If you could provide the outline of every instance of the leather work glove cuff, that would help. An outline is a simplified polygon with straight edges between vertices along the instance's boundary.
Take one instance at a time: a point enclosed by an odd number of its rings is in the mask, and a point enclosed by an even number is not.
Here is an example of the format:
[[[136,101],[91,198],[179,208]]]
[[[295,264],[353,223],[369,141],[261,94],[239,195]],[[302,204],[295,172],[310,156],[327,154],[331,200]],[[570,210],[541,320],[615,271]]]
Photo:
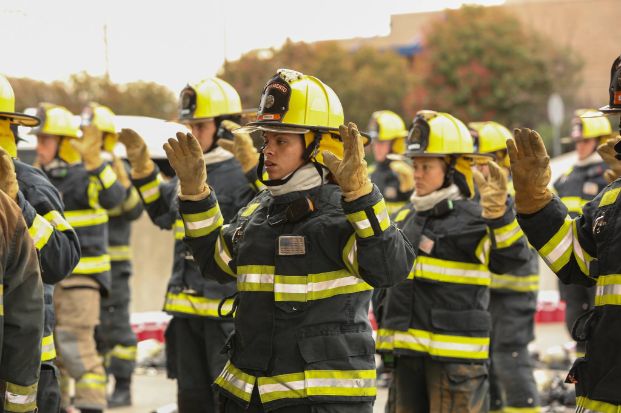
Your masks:
[[[130,172],[132,179],[142,179],[152,174],[155,169],[155,163],[150,159],[147,160],[149,161],[142,164],[136,162],[136,166],[132,164]]]
[[[179,199],[183,201],[200,201],[204,199],[208,198],[212,191],[211,190],[209,186],[205,184],[202,190],[197,193],[193,194],[183,194],[183,188],[179,187],[182,189],[179,193]]]
[[[364,210],[376,204],[384,198],[375,184],[371,184],[369,192],[355,199],[347,201],[344,196],[341,203],[345,214],[349,214]]]
[[[553,195],[546,187],[545,191],[536,194],[531,192],[516,191],[515,198],[516,210],[518,214],[527,215],[537,213],[549,204],[553,197]]]
[[[366,179],[368,180],[360,187],[354,190],[346,192],[343,192],[343,197],[345,202],[352,202],[362,197],[371,193],[373,189],[373,185],[370,180]]]

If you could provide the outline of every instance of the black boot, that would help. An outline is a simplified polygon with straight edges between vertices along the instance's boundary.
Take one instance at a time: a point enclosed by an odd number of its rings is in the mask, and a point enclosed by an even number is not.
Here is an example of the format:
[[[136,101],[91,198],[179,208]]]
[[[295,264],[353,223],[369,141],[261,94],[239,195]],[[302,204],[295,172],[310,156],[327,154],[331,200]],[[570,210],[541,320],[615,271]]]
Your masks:
[[[115,384],[115,388],[113,393],[108,399],[108,407],[111,408],[128,406],[132,406],[131,395],[131,378],[116,378]]]

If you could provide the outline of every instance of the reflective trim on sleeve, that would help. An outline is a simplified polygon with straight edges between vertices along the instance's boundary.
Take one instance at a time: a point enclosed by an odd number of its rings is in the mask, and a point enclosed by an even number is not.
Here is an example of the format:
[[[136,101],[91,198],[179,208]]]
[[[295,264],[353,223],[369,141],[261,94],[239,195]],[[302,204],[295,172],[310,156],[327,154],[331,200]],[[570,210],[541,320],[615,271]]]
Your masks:
[[[238,369],[228,360],[219,376],[215,379],[215,384],[235,396],[241,399],[247,403],[249,403],[251,398],[252,393],[256,381],[256,377],[247,374]]]
[[[104,392],[106,388],[107,376],[94,373],[86,373],[82,375],[76,383],[76,388],[83,389],[104,390]]]
[[[382,329],[381,328],[377,330],[376,345],[376,349],[379,351],[390,351],[394,350],[394,330]]]
[[[539,253],[548,266],[556,273],[557,272],[568,263],[571,257],[573,240],[572,219],[567,216],[563,224],[560,228],[540,250],[539,248]]]
[[[223,218],[218,205],[218,203],[207,211],[198,213],[188,214],[181,214],[184,222],[186,237],[195,238],[208,235],[223,225]]]
[[[407,209],[399,211],[394,219],[394,222],[400,222],[404,220],[412,211],[413,210]]]
[[[597,279],[595,302],[595,306],[610,305],[621,305],[621,274],[612,274],[608,275],[600,275]]]
[[[182,219],[178,219],[175,221],[174,228],[174,236],[175,240],[182,240],[185,236],[185,228]]]
[[[100,172],[98,176],[102,184],[104,189],[108,189],[109,188],[117,181],[117,177],[110,165],[106,165],[102,171]]]
[[[487,265],[489,264],[489,257],[491,246],[491,241],[489,235],[485,235],[479,242],[475,250],[475,254],[476,256],[482,264]]]
[[[161,179],[159,175],[157,175],[154,180],[140,186],[138,189],[145,203],[146,204],[150,204],[154,202],[160,198],[160,187]]]
[[[72,272],[75,274],[95,274],[105,272],[111,270],[110,261],[110,257],[108,254],[104,254],[104,255],[92,257],[81,257],[77,265]]]
[[[132,256],[131,249],[129,245],[116,245],[114,246],[109,246],[108,251],[111,261],[127,261],[131,260]]]
[[[572,220],[572,225],[573,249],[573,254],[582,273],[587,276],[590,276],[590,265],[592,258],[587,252],[583,250],[579,242],[577,232],[576,220]]]
[[[255,202],[246,206],[242,211],[240,215],[242,217],[247,217],[251,215],[257,208],[260,204],[261,203]]]
[[[37,250],[41,250],[46,244],[53,233],[54,229],[51,223],[38,214],[36,214],[32,224],[28,229],[28,231],[32,239]]]
[[[122,205],[123,210],[128,211],[129,211],[136,207],[140,201],[140,197],[135,187],[131,187],[128,189],[129,193]]]
[[[491,275],[486,265],[445,260],[426,256],[418,256],[415,261],[414,266],[408,277],[410,279],[416,278],[427,279],[441,282],[462,284],[466,284],[488,286],[491,284]]]
[[[390,220],[385,202],[382,198],[379,202],[372,206],[374,217],[368,216],[367,211],[360,211],[349,214],[347,214],[347,218],[354,228],[357,235],[361,238],[367,238],[376,235],[371,224],[370,218],[376,219],[379,224],[381,232],[385,231],[390,225]]]
[[[55,210],[52,210],[43,216],[47,221],[51,223],[54,228],[60,231],[73,230],[72,226],[67,222],[61,213]]]
[[[219,235],[217,239],[215,248],[214,252],[214,256],[216,263],[220,269],[231,276],[235,277],[237,276],[230,268],[229,264],[232,258],[222,234],[222,232],[228,225],[223,226]]]
[[[4,382],[6,383],[4,411],[19,413],[35,411],[36,409],[37,383],[29,386],[22,386],[8,382]]]
[[[606,191],[602,197],[598,206],[598,208],[613,204],[617,200],[620,190],[621,192],[621,187],[616,188],[612,189]]]
[[[569,212],[578,214],[582,214],[582,209],[585,204],[589,202],[589,200],[584,199],[580,197],[562,197],[560,199],[566,207]]]
[[[129,361],[135,361],[136,359],[137,348],[135,345],[131,346],[125,346],[118,344],[113,347],[113,349],[106,355],[109,357]]]
[[[506,274],[491,274],[491,283],[490,288],[495,289],[506,289],[518,292],[531,292],[538,291],[539,287],[539,274],[521,276]]]
[[[98,209],[77,210],[65,211],[65,217],[67,221],[71,226],[75,228],[99,225],[104,224],[108,222],[108,215],[105,209],[97,208]]]
[[[510,247],[524,235],[524,234],[515,218],[511,223],[499,228],[493,229],[492,232],[494,236],[495,244],[496,248],[500,249]]]
[[[427,331],[415,329],[408,329],[408,331],[386,330],[382,333],[383,337],[379,345],[387,349],[392,349],[396,350],[400,349],[426,353],[432,356],[441,357],[465,359],[487,359],[489,354],[489,349],[490,337],[474,337],[450,335],[438,334]],[[392,334],[392,339],[387,338]]]
[[[584,396],[577,396],[576,399],[576,413],[619,413],[619,405],[616,405],[600,401],[590,399]]]
[[[355,234],[352,234],[348,240],[344,248],[342,253],[342,257],[343,261],[347,268],[351,273],[355,275],[359,274],[359,270],[357,252],[357,243]]]
[[[520,407],[504,406],[502,412],[503,413],[539,413],[543,410],[541,410],[541,406],[525,407]]]
[[[212,299],[185,293],[184,292],[178,293],[167,292],[164,307],[164,311],[175,313],[180,313],[206,317],[219,318],[218,309],[221,299]],[[227,299],[222,308],[222,312],[225,314],[230,313],[233,307],[234,299]]]
[[[48,361],[52,360],[56,358],[56,352],[54,342],[54,338],[53,334],[48,335],[42,338],[41,359],[42,362]]]
[[[0,285],[0,317],[4,316],[3,297],[4,299],[4,286],[1,282]]]
[[[386,201],[386,206],[389,214],[391,215],[393,214],[402,208],[406,205],[406,201],[402,201],[396,202],[398,201]]]

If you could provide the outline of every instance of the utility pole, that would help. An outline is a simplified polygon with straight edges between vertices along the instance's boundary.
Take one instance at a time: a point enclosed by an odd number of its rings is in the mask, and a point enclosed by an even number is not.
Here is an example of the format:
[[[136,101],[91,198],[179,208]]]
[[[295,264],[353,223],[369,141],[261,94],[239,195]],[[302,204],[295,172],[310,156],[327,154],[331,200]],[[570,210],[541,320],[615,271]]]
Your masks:
[[[109,61],[109,52],[108,33],[107,24],[103,25],[104,44],[104,48],[105,68],[105,75],[106,80],[110,80]]]

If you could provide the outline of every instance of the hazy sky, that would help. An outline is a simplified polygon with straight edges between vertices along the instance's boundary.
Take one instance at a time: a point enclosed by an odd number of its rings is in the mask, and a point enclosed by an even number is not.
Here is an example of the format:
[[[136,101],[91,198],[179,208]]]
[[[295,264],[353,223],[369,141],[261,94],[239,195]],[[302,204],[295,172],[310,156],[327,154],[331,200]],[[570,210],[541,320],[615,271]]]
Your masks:
[[[0,31],[4,48],[12,54],[0,57],[0,73],[46,80],[65,79],[70,74],[84,70],[98,76],[105,72],[106,65],[103,27],[107,25],[109,70],[112,79],[117,82],[140,80],[156,81],[178,91],[189,81],[214,75],[226,58],[233,60],[248,50],[282,45],[286,38],[308,41],[388,34],[391,14],[459,7],[464,0],[395,0],[391,1],[353,0],[295,0],[271,2],[232,0],[222,1],[175,0],[162,2],[141,0],[0,0]],[[466,3],[499,4],[503,0],[480,0]]]

